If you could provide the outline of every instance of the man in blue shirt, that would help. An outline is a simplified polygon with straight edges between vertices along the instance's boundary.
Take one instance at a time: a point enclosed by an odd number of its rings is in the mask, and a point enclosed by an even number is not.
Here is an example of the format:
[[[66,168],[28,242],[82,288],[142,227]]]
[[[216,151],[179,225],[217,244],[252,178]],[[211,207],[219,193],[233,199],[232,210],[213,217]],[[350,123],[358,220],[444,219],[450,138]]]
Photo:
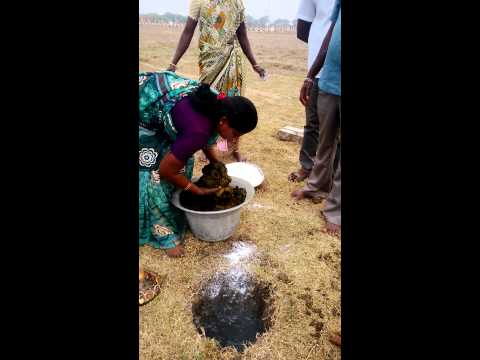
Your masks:
[[[325,187],[331,184],[340,127],[341,81],[341,0],[336,0],[331,18],[332,23],[314,63],[310,69],[300,91],[300,100],[304,106],[308,103],[308,95],[314,82],[313,79],[322,68],[322,73],[318,82],[319,90],[317,105],[320,126],[319,133],[319,144],[313,167],[305,186],[301,189],[294,191],[291,195],[298,200],[306,197],[313,198],[322,198],[327,197],[326,203],[322,213],[325,218],[327,232],[339,235],[341,224],[340,202],[341,198],[341,176],[340,153],[338,153],[338,165],[334,172],[333,185],[325,192]]]
[[[302,41],[308,44],[307,70],[313,65],[324,39],[331,25],[331,14],[336,0],[300,0],[297,15],[297,38]],[[299,169],[290,173],[288,177],[289,181],[300,182],[304,181],[309,175],[312,170],[318,146],[319,138],[319,121],[317,109],[318,83],[321,72],[314,77],[309,96],[308,104],[305,105],[305,122],[302,142],[299,153]],[[328,192],[333,184],[326,183],[323,190]]]

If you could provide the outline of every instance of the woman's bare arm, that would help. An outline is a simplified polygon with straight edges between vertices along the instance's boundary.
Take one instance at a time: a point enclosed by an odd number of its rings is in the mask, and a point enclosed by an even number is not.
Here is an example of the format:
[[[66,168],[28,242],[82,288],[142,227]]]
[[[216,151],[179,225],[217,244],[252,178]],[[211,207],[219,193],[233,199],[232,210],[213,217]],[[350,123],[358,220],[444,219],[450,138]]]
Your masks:
[[[184,167],[184,163],[176,158],[171,152],[168,152],[162,160],[161,160],[158,172],[161,178],[166,180],[174,185],[179,188],[185,189],[191,182],[184,176],[180,174],[180,170]],[[206,195],[217,192],[221,188],[216,188],[210,189],[198,187],[192,184],[189,189],[189,191],[197,195]]]
[[[178,62],[184,54],[188,48],[190,44],[196,28],[198,21],[188,17],[185,26],[183,30],[173,58],[171,63],[167,69],[167,70],[172,71],[176,71],[176,66]]]
[[[208,160],[212,163],[217,162],[221,162],[217,156],[215,152],[212,148],[213,147],[205,147],[203,150],[204,153]]]
[[[244,22],[242,22],[236,32],[239,42],[244,53],[256,72],[263,77],[265,74],[265,70],[257,64],[248,38],[246,26]]]

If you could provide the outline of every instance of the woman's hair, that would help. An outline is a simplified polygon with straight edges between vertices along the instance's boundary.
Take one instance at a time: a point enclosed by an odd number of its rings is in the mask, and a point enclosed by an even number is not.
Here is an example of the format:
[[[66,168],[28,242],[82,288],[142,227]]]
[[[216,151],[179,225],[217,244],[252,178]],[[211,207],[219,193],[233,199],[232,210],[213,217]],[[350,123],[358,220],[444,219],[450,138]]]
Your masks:
[[[222,99],[218,99],[216,94],[212,92],[208,84],[201,84],[190,97],[192,106],[195,110],[209,118],[216,126],[223,115],[228,118],[228,125],[242,134],[250,132],[256,127],[258,120],[257,111],[253,103],[248,99],[242,96],[226,97]]]

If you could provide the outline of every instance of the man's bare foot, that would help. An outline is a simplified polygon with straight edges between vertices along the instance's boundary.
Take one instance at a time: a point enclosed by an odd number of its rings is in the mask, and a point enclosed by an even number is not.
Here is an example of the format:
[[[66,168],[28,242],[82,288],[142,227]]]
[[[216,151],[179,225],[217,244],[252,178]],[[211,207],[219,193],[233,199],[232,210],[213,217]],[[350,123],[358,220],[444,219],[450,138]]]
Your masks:
[[[322,230],[323,232],[333,236],[340,237],[341,231],[341,225],[338,225],[330,222],[323,216],[326,223],[325,228]]]
[[[338,346],[341,346],[341,336],[340,332],[335,332],[331,334],[329,338],[330,342]]]
[[[304,190],[300,189],[297,189],[291,193],[291,196],[294,200],[299,201],[307,197]]]
[[[178,245],[174,248],[168,249],[166,249],[166,252],[167,256],[175,258],[183,256],[185,252],[183,245]]]
[[[304,180],[309,177],[310,172],[305,170],[302,168],[300,168],[300,169],[289,174],[288,179],[289,181],[296,182],[300,182]]]
[[[241,155],[238,151],[234,151],[233,154],[234,157],[237,162],[246,162],[247,160],[247,158]]]
[[[318,204],[322,202],[324,199],[325,198],[316,196],[314,197],[308,194],[302,189],[297,189],[291,193],[292,198],[297,201],[307,198],[311,199],[314,204]]]

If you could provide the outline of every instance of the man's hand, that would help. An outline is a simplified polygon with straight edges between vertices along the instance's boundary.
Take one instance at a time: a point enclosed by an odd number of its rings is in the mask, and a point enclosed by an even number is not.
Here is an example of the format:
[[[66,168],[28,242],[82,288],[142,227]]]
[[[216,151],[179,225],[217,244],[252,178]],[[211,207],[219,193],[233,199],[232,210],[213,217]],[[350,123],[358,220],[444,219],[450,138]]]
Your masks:
[[[299,99],[301,103],[305,106],[307,106],[309,98],[309,95],[313,84],[313,80],[308,80],[308,77],[304,82],[300,90],[300,94]]]

